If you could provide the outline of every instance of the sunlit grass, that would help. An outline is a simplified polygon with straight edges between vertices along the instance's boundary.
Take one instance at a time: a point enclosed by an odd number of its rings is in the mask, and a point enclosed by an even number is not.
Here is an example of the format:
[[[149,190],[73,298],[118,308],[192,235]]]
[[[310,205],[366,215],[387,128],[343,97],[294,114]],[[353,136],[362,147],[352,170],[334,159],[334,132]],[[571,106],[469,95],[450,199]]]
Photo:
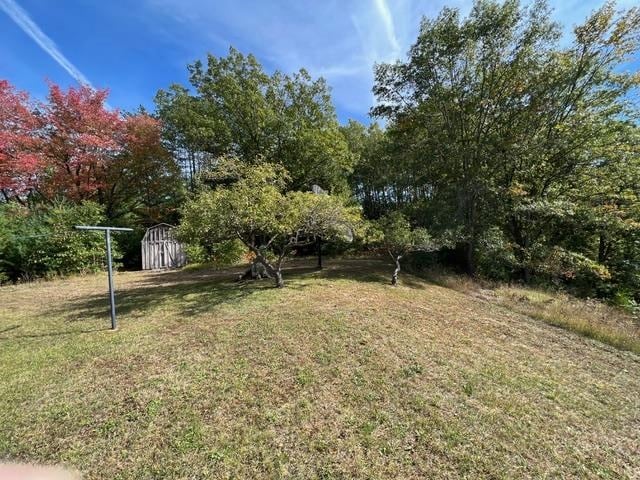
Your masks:
[[[496,290],[500,302],[517,311],[559,327],[567,329],[621,349],[628,350],[640,354],[640,324],[629,315],[619,309],[594,300],[580,300],[564,294],[554,294],[522,288],[508,287],[503,287]]]
[[[116,278],[120,330],[109,333],[105,277],[100,275],[0,288],[0,455],[6,459],[63,464],[80,469],[87,478],[527,478],[631,478],[640,467],[637,449],[640,439],[637,422],[640,369],[638,357],[564,331],[517,313],[500,301],[504,294],[464,293],[405,275],[396,289],[388,286],[388,265],[376,260],[331,261],[322,273],[297,262],[286,274],[287,288],[274,290],[270,282],[235,283],[238,271],[190,271],[159,273],[121,273]],[[545,297],[532,297],[531,303],[547,302]]]
[[[427,278],[442,286],[499,304],[514,311],[624,350],[628,350],[640,355],[640,321],[621,309],[593,299],[580,299],[564,293],[547,291],[540,289],[521,287],[476,280],[464,275],[446,274],[437,271],[428,274]]]

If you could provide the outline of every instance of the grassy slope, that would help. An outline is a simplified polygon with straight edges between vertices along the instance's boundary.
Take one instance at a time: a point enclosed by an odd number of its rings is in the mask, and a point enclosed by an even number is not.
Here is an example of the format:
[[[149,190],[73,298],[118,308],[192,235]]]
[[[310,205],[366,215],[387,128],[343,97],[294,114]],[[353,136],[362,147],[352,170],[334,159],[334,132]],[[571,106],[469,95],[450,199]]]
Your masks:
[[[561,292],[515,285],[498,284],[485,281],[475,281],[467,276],[444,274],[437,272],[426,272],[430,281],[437,284],[505,307],[510,310],[583,335],[624,350],[628,350],[640,355],[640,320],[618,308],[594,299],[580,299]]]
[[[387,267],[375,261],[332,262],[322,274],[300,268],[290,272],[288,288],[275,290],[267,283],[240,285],[229,282],[230,274],[203,271],[156,274],[130,273],[117,275],[121,330],[108,333],[103,275],[0,289],[0,457],[74,465],[91,478],[425,478],[605,477],[612,478],[640,476],[640,358],[508,310],[495,303],[408,277],[398,289],[387,286]]]

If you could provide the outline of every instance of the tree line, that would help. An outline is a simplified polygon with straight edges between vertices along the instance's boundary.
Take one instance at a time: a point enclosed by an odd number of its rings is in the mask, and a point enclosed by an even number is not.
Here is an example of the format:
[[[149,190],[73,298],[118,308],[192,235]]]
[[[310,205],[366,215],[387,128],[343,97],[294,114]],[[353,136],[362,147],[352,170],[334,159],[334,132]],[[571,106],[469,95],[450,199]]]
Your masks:
[[[361,154],[352,178],[352,187],[370,218],[391,210],[401,209],[417,224],[435,233],[454,232],[457,239],[453,258],[469,272],[505,280],[552,282],[570,286],[585,295],[616,296],[623,302],[638,300],[639,280],[640,160],[638,154],[638,72],[631,70],[629,63],[638,52],[640,14],[637,7],[621,12],[608,2],[573,30],[570,40],[563,38],[560,26],[551,21],[551,12],[543,0],[524,8],[516,1],[476,1],[468,17],[462,18],[457,9],[444,8],[436,19],[423,19],[417,39],[404,61],[376,66],[374,92],[378,101],[372,113],[387,120],[386,130],[351,123],[344,128],[353,150]]]
[[[177,219],[177,212],[185,192],[179,167],[163,144],[161,121],[145,112],[123,113],[105,107],[107,90],[94,90],[86,86],[64,90],[50,83],[47,99],[42,102],[32,101],[25,92],[18,91],[5,79],[0,84],[0,227],[0,282],[100,269],[104,261],[104,246],[100,237],[73,232],[73,225],[113,223],[137,228],[137,234],[119,245],[125,264],[139,263],[139,241],[144,227],[168,219]]]
[[[436,260],[470,273],[500,280],[555,284],[585,295],[607,297],[627,305],[640,300],[640,170],[637,89],[640,76],[628,67],[640,48],[640,14],[637,8],[618,11],[613,3],[605,3],[567,36],[554,21],[545,0],[523,6],[516,1],[478,0],[465,18],[458,9],[444,8],[436,18],[422,18],[417,39],[403,60],[375,66],[373,122],[368,126],[352,120],[343,126],[338,122],[327,83],[302,69],[296,73],[266,72],[256,58],[233,49],[224,57],[209,56],[188,66],[189,86],[174,84],[155,95],[156,112],[122,113],[104,108],[106,93],[81,87],[64,92],[52,84],[48,102],[36,106],[5,81],[0,84],[0,188],[3,198],[2,216],[30,217],[30,212],[94,202],[103,221],[143,227],[159,221],[180,222],[193,258],[204,259],[249,249],[277,278],[283,253],[321,237],[334,238],[348,220],[359,238],[350,248],[386,247],[399,267],[411,250],[439,251],[415,256],[423,261]],[[306,195],[315,184],[329,192],[325,199]],[[324,222],[323,210],[333,211],[336,222]],[[0,242],[5,266],[7,258],[8,237]],[[134,258],[135,247],[124,247],[124,258]],[[242,217],[251,207],[253,217]]]

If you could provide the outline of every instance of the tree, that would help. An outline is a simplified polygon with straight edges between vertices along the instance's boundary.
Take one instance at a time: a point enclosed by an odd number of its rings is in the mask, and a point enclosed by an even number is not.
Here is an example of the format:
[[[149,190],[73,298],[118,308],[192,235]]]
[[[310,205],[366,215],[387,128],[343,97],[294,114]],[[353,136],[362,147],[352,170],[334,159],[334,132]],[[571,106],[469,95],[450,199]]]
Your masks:
[[[27,94],[23,92],[19,92],[5,80],[0,80],[0,190],[5,201],[12,199],[22,202],[25,197],[35,187],[36,177],[41,168],[42,164],[39,152],[42,145],[38,133],[41,123],[39,117],[35,115]]]
[[[0,282],[68,274],[96,271],[104,267],[105,255],[105,245],[103,236],[83,233],[73,229],[76,224],[102,224],[106,220],[103,207],[93,202],[83,202],[75,204],[63,201],[57,201],[50,205],[35,205],[30,208],[13,202],[0,205]]]
[[[408,220],[403,214],[398,211],[393,211],[380,218],[376,223],[380,231],[380,243],[395,263],[395,269],[391,278],[391,284],[395,286],[398,280],[398,276],[401,269],[400,260],[410,252],[421,251],[433,251],[439,248],[434,240],[424,228],[412,228]]]
[[[121,147],[117,155],[112,158],[106,166],[104,190],[99,192],[99,198],[105,206],[107,218],[123,220],[133,215],[138,222],[145,226],[176,219],[179,205],[183,199],[184,189],[179,166],[163,145],[161,139],[161,125],[160,121],[144,113],[126,115],[123,120],[123,132],[121,136]]]
[[[18,92],[5,81],[0,81],[0,200],[14,200],[41,212],[62,202],[80,204],[89,200],[100,204],[109,220],[140,229],[154,223],[176,220],[178,206],[184,191],[179,167],[164,146],[161,137],[162,128],[160,122],[143,111],[125,115],[106,107],[107,90],[94,90],[86,86],[64,90],[50,82],[47,102],[31,103],[26,94]],[[134,265],[140,249],[137,242],[127,245],[127,261]],[[129,236],[126,241],[135,241],[135,237]]]
[[[178,166],[162,144],[160,122],[143,112],[123,116],[116,110],[111,110],[104,106],[108,91],[82,86],[64,91],[56,84],[50,84],[47,102],[33,106],[28,104],[26,95],[15,93],[5,81],[0,87],[3,105],[0,131],[2,146],[2,174],[5,191],[30,193],[47,202],[63,199],[78,203],[87,200],[97,201],[107,207],[106,213],[111,218],[120,218],[126,213],[139,211],[147,219],[158,221],[163,216],[162,205],[175,198],[174,191],[180,191]]]
[[[314,183],[333,192],[346,192],[348,188],[346,179],[352,169],[354,159],[340,131],[326,82],[322,78],[314,80],[304,69],[290,76],[277,71],[269,76],[254,56],[245,56],[232,47],[226,57],[207,56],[206,64],[198,60],[189,66],[190,82],[195,93],[191,94],[186,88],[176,85],[158,92],[156,99],[159,114],[165,125],[165,139],[175,153],[184,156],[191,176],[199,170],[202,164],[211,166],[219,158],[232,155],[248,165],[263,162],[283,165],[292,177],[288,185],[291,190],[309,190]]]
[[[526,92],[523,87],[542,67],[538,59],[548,51],[548,43],[558,35],[548,17],[548,8],[540,1],[528,11],[521,11],[517,0],[509,0],[501,4],[490,1],[476,1],[467,19],[461,19],[458,9],[444,8],[436,20],[423,19],[417,41],[411,48],[407,63],[377,66],[374,90],[380,102],[373,113],[393,119],[391,131],[395,141],[410,142],[414,156],[419,156],[430,185],[426,190],[439,205],[438,212],[463,226],[467,269],[472,274],[475,269],[474,257],[478,237],[487,224],[492,207],[493,195],[492,180],[503,156],[502,151],[507,145],[498,135],[502,124],[495,120],[506,120],[510,114],[518,113]]]
[[[383,184],[374,187],[377,206],[401,205],[417,224],[426,225],[435,232],[459,227],[467,270],[473,274],[478,264],[485,274],[495,263],[484,249],[502,249],[513,253],[500,258],[513,263],[500,271],[510,271],[529,282],[530,276],[544,273],[560,249],[581,265],[593,264],[593,271],[601,271],[599,239],[593,232],[599,211],[611,211],[611,205],[602,205],[602,196],[576,195],[576,190],[586,179],[619,169],[624,174],[610,176],[612,190],[628,191],[622,181],[634,168],[630,158],[637,155],[637,108],[633,99],[640,77],[624,68],[640,46],[640,9],[617,11],[612,3],[607,3],[574,29],[572,44],[560,43],[560,27],[550,21],[548,4],[541,0],[526,8],[514,0],[499,3],[489,0],[476,1],[468,17],[463,19],[458,10],[445,8],[436,19],[423,19],[418,37],[405,62],[378,65],[374,90],[379,102],[373,112],[388,119],[384,153],[390,160],[378,166],[373,159],[369,166],[374,170],[368,176],[384,179]],[[602,252],[615,243],[604,234]]]
[[[397,156],[391,157],[390,152],[390,144],[386,134],[377,123],[373,123],[367,127],[356,121],[350,119],[346,126],[340,127],[351,151],[356,158],[353,174],[349,177],[352,191],[361,203],[365,214],[370,218],[377,218],[390,208],[395,208],[402,204],[403,198],[403,189],[400,185],[402,182],[399,165],[395,163],[393,168],[389,168],[391,163],[400,160]]]
[[[118,111],[109,111],[104,105],[108,90],[95,90],[85,85],[76,88],[72,87],[65,91],[55,84],[50,84],[47,103],[41,106],[44,124],[43,128],[42,157],[45,166],[37,188],[39,194],[49,201],[58,198],[64,198],[73,201],[96,199],[100,191],[106,190],[106,174],[110,161],[122,151],[123,121]]]
[[[219,128],[217,120],[207,115],[205,102],[199,97],[192,96],[187,88],[180,85],[174,84],[166,90],[160,90],[155,97],[157,115],[161,119],[163,143],[179,164],[191,188],[194,189],[197,182],[197,175],[208,167],[209,161],[215,156],[222,155],[226,141],[218,140],[224,138],[218,136]]]
[[[238,181],[229,185],[221,185],[213,190],[205,190],[184,206],[179,234],[182,238],[216,243],[239,239],[255,256],[256,262],[264,266],[268,274],[274,278],[277,287],[284,287],[282,268],[285,259],[297,248],[312,244],[319,235],[325,238],[336,238],[350,234],[351,227],[357,221],[359,213],[357,209],[345,207],[339,198],[331,195],[316,195],[311,192],[285,191],[288,174],[283,167],[267,163],[248,166],[229,161],[225,167],[239,173]]]
[[[574,206],[575,220],[565,235],[562,244],[571,250],[581,252],[602,269],[610,273],[610,282],[599,282],[586,291],[587,295],[615,296],[640,303],[640,129],[634,126],[629,133],[630,138],[614,147],[615,152],[579,171],[563,193],[563,197]]]
[[[623,66],[640,47],[640,10],[636,8],[617,13],[613,3],[607,3],[574,29],[574,41],[570,47],[552,51],[541,63],[544,68],[530,78],[525,90],[530,100],[510,129],[514,144],[519,146],[508,159],[497,178],[497,192],[504,197],[505,229],[517,245],[520,259],[526,265],[522,270],[522,277],[528,281],[530,274],[525,261],[531,249],[546,243],[546,239],[560,240],[547,229],[530,229],[528,225],[544,218],[546,212],[532,208],[536,205],[573,203],[567,213],[589,206],[585,203],[574,203],[575,199],[567,195],[578,178],[598,174],[599,166],[621,163],[628,164],[628,157],[638,143],[634,138],[637,108],[630,99],[633,89],[639,85],[640,79],[634,74],[621,71]],[[590,248],[583,244],[574,253],[591,256]],[[569,230],[564,230],[568,237],[574,237]],[[502,129],[507,132],[507,118]],[[570,214],[566,223],[572,225]]]

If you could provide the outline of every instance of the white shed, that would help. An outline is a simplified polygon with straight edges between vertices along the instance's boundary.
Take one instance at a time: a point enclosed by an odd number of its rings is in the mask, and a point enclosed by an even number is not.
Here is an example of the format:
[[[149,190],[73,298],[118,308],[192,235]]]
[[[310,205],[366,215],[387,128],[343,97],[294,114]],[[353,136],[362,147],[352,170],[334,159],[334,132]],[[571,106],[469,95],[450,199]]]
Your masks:
[[[186,263],[186,255],[182,244],[175,239],[172,232],[174,227],[166,223],[162,223],[151,227],[147,230],[141,242],[142,252],[142,266],[143,270],[150,270],[176,268],[183,267]]]

